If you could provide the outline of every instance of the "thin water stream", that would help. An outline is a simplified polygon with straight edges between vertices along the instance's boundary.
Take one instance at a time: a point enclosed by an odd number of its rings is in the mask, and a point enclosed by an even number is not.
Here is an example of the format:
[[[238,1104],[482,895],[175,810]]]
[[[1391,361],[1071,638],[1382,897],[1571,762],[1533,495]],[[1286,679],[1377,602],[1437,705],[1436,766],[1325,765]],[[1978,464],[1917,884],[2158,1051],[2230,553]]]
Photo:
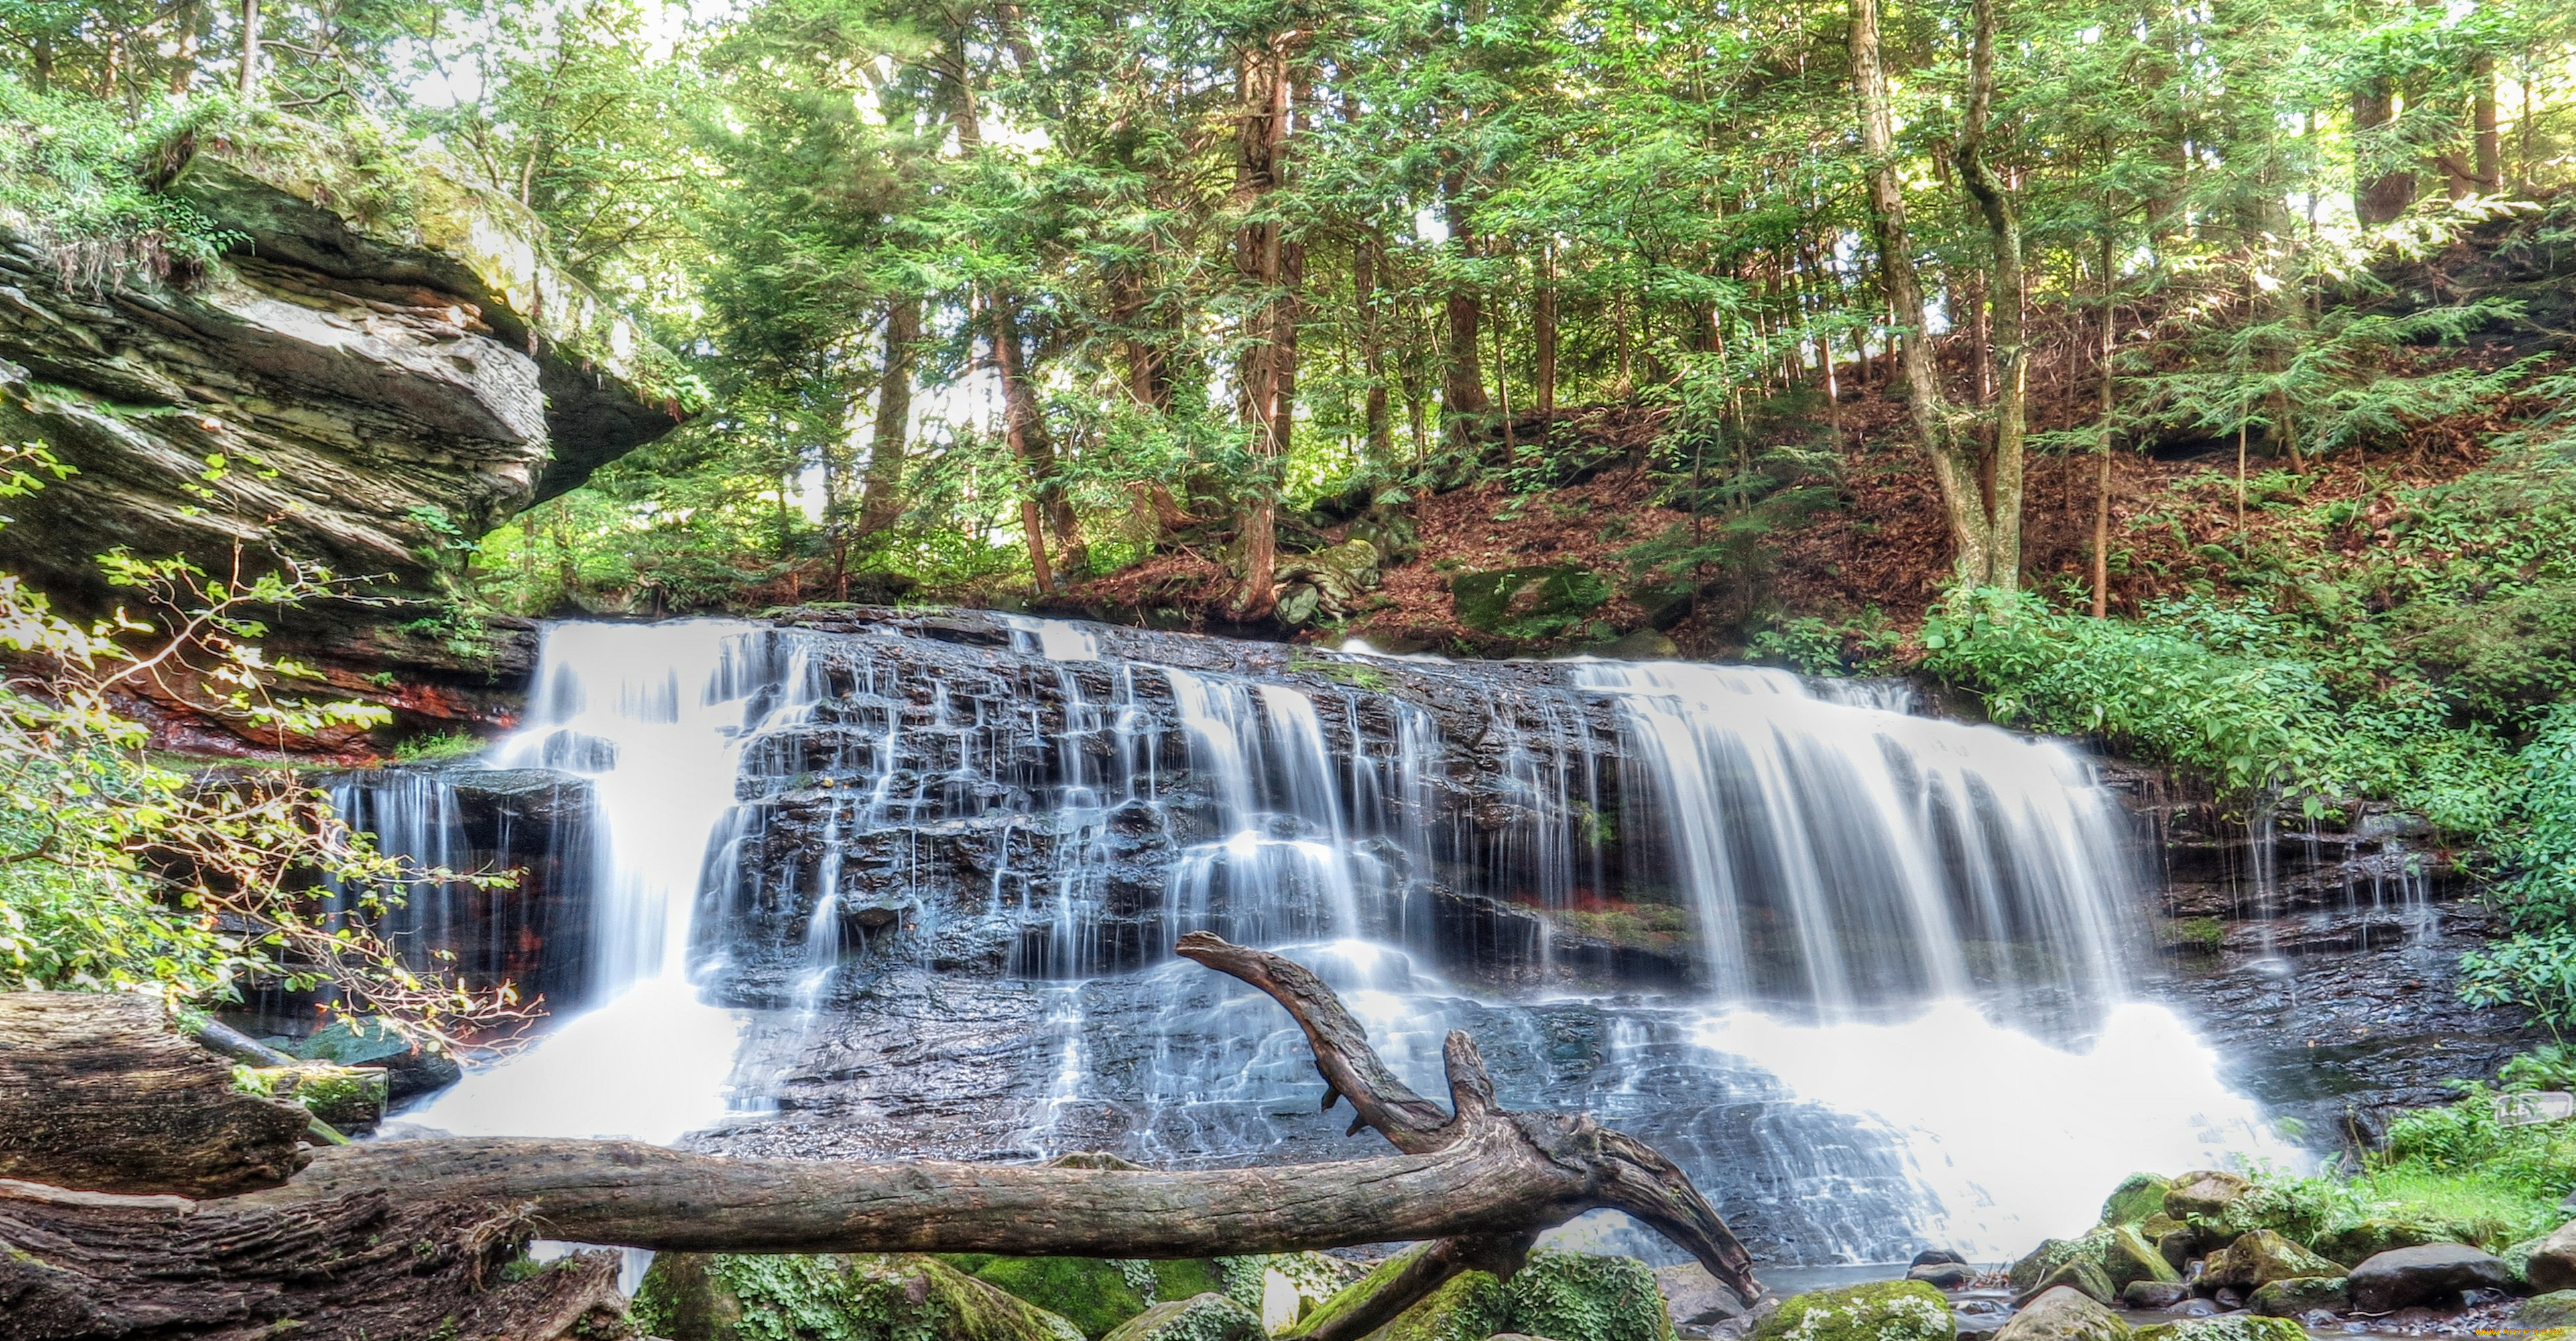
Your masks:
[[[494,761],[584,774],[596,796],[589,1002],[529,1052],[472,1076],[408,1120],[456,1133],[615,1134],[660,1142],[764,1112],[786,1074],[822,1075],[806,1052],[868,1036],[867,984],[889,964],[989,979],[1020,1007],[1031,1042],[992,1081],[1010,1126],[994,1152],[1043,1155],[1107,1140],[1135,1158],[1183,1165],[1319,1157],[1334,1138],[1309,1115],[1316,1084],[1295,1027],[1264,997],[1167,955],[1177,934],[1198,927],[1293,954],[1337,986],[1400,1076],[1434,1094],[1444,1033],[1475,1034],[1510,1104],[1589,1108],[1669,1151],[1784,1261],[1875,1262],[1933,1243],[1991,1259],[2090,1223],[2101,1191],[2135,1168],[2183,1169],[2250,1154],[2296,1160],[2173,1014],[2130,998],[2132,967],[2147,953],[2121,816],[2080,759],[2059,745],[1902,712],[1904,697],[1745,667],[1576,661],[1469,686],[1491,709],[1470,720],[1376,686],[1364,656],[1344,678],[1270,678],[1114,656],[1083,626],[1015,618],[1013,645],[927,677],[886,639],[710,621],[550,626],[526,723]],[[1553,969],[1549,939],[1649,934],[1693,965],[1691,986],[1584,985]],[[1503,974],[1482,945],[1458,943],[1461,906],[1541,929],[1535,962]],[[774,958],[787,974],[767,997],[745,988]],[[1409,675],[1470,677],[1476,670],[1405,662]]]

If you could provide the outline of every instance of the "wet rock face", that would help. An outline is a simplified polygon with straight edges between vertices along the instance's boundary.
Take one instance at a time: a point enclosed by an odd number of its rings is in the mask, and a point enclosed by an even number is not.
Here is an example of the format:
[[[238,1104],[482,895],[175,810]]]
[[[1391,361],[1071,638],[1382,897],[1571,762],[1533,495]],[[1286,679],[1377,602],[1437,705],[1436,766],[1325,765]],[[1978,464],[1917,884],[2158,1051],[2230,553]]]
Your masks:
[[[2302,1127],[2304,1141],[2320,1149],[2378,1141],[2394,1112],[2450,1102],[2450,1079],[2492,1076],[2501,1062],[2539,1040],[2521,1011],[2467,1006],[2458,997],[2458,960],[2496,932],[2494,915],[2472,899],[2474,887],[2417,819],[2367,804],[2311,822],[2296,814],[2252,819],[2160,769],[2112,760],[2103,773],[2138,820],[2139,843],[2153,870],[2163,972],[2141,986],[2191,1019],[2220,1053],[2229,1081]]]

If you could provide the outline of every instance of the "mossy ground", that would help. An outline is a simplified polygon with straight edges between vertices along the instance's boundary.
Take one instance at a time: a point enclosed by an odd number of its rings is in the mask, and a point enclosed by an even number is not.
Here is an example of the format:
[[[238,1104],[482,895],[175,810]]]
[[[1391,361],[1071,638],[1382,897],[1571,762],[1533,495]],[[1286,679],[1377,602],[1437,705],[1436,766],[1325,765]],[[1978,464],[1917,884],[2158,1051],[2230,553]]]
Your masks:
[[[1204,1293],[1230,1294],[1225,1275],[1216,1264],[1202,1261],[1157,1261],[953,1254],[938,1259],[1016,1297],[1067,1318],[1089,1338],[1097,1339],[1157,1303],[1185,1299]]]

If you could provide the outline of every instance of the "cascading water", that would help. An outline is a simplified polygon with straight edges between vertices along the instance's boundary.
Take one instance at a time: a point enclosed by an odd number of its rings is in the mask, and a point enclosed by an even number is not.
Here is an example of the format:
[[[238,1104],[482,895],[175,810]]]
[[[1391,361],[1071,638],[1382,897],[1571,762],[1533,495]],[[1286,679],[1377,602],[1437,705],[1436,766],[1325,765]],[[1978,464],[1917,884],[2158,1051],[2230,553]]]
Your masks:
[[[500,757],[588,775],[596,793],[598,1006],[415,1117],[446,1130],[672,1137],[733,1116],[728,1138],[758,1146],[801,1123],[948,1114],[987,1156],[1106,1146],[1174,1165],[1324,1156],[1340,1128],[1308,1112],[1315,1086],[1297,1029],[1264,996],[1167,954],[1180,932],[1201,927],[1298,956],[1340,989],[1398,1075],[1437,1094],[1441,1037],[1453,1027],[1476,1035],[1510,1104],[1590,1108],[1680,1157],[1747,1236],[1790,1261],[1885,1260],[1933,1242],[1990,1255],[2091,1222],[2091,1198],[2134,1167],[2204,1165],[2234,1150],[2288,1156],[2170,1013],[2125,1000],[2138,897],[2117,812],[2069,751],[1991,729],[1910,716],[1902,685],[1826,685],[1754,668],[1584,661],[1493,669],[1345,656],[1269,672],[1128,655],[1107,631],[1014,617],[994,644],[705,623],[550,628],[528,722]],[[884,1069],[914,1050],[953,1067],[921,1002],[950,980],[987,983],[964,1013],[1020,1031],[984,1047],[979,1093],[911,1108]],[[1574,989],[1570,965],[1627,963],[1621,953],[1695,977],[1692,987]],[[774,1096],[776,1124],[742,1123]]]

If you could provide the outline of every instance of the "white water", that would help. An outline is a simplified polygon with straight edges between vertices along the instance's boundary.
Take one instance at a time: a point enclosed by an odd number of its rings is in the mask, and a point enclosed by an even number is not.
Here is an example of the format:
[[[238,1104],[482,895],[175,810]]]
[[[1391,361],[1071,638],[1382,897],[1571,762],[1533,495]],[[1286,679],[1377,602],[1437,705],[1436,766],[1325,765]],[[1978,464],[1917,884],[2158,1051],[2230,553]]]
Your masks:
[[[2111,803],[2067,750],[2000,731],[1908,716],[1889,687],[1814,689],[1780,672],[1698,665],[1585,662],[1498,687],[1482,756],[1496,772],[1504,823],[1438,833],[1427,825],[1447,743],[1420,707],[1383,701],[1365,732],[1356,694],[1105,659],[1097,636],[1056,621],[1013,619],[1015,650],[1052,662],[1064,720],[993,721],[955,708],[934,684],[927,720],[853,710],[892,692],[863,666],[829,759],[799,756],[795,730],[823,697],[815,641],[719,622],[551,627],[528,720],[495,761],[587,773],[598,795],[596,1007],[564,1022],[536,1048],[472,1077],[411,1119],[460,1134],[623,1135],[662,1143],[759,1106],[758,1079],[738,1070],[748,1016],[702,1003],[690,978],[728,953],[693,922],[701,902],[741,880],[739,787],[813,768],[845,777],[808,887],[758,893],[795,909],[798,1011],[811,1021],[844,957],[842,847],[965,788],[1010,793],[1052,837],[1050,865],[1016,867],[1006,819],[986,917],[1039,915],[1049,934],[1015,969],[1044,979],[1044,1053],[1026,1080],[1031,1147],[1060,1149],[1064,1117],[1114,1104],[1145,1115],[1128,1153],[1176,1162],[1322,1156],[1283,1134],[1316,1085],[1297,1030],[1265,999],[1173,962],[1114,977],[1093,976],[1109,818],[1123,807],[1178,812],[1166,776],[1186,767],[1205,819],[1172,859],[1160,945],[1196,926],[1293,952],[1339,988],[1400,1076],[1437,1095],[1441,1037],[1464,1027],[1483,1044],[1510,1103],[1592,1109],[1676,1154],[1733,1213],[1780,1217],[1784,1236],[1813,1261],[1884,1255],[1905,1237],[1992,1257],[2089,1224],[2102,1192],[2131,1170],[2298,1158],[2218,1076],[2217,1059],[2165,1009],[2126,1000],[2138,897]],[[1434,933],[1409,921],[1425,876],[1547,909],[1587,910],[1614,836],[1631,871],[1679,893],[1706,952],[1707,990],[1659,997],[1477,999],[1426,968]],[[1622,813],[1604,815],[1602,754],[1612,732],[1626,739]],[[896,775],[905,730],[935,734],[942,763]],[[1158,743],[1157,714],[1176,727],[1187,758]]]
[[[712,840],[733,811],[738,760],[744,741],[767,716],[779,685],[797,686],[803,677],[753,664],[753,628],[722,620],[657,624],[558,624],[547,627],[526,722],[493,756],[502,767],[551,767],[588,776],[594,789],[595,859],[591,973],[594,1007],[561,1022],[533,1047],[467,1078],[407,1119],[418,1126],[464,1135],[622,1137],[664,1144],[723,1118],[732,1106],[728,1085],[748,1016],[704,1003],[688,977],[691,922]]]

